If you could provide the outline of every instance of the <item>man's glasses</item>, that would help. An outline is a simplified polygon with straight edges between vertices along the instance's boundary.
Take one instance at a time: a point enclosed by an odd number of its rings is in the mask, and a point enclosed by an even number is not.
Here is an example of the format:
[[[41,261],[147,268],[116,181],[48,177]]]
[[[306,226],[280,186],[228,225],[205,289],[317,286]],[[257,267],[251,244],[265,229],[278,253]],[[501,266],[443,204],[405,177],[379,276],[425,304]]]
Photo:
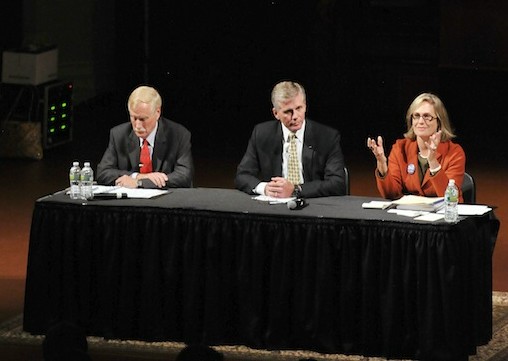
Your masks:
[[[433,120],[438,118],[433,116],[432,115],[427,113],[421,114],[417,113],[413,113],[411,116],[413,120],[413,121],[418,120],[419,120],[421,117],[424,121],[429,122]]]

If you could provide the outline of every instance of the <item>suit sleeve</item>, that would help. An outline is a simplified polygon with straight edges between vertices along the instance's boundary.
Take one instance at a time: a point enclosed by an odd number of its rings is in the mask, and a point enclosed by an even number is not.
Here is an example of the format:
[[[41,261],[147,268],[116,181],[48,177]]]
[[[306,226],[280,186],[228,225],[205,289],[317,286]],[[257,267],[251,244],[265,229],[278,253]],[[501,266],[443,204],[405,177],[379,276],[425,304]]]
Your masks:
[[[441,163],[442,169],[433,176],[431,178],[431,182],[438,197],[443,197],[448,183],[449,179],[454,179],[456,184],[459,189],[459,202],[463,203],[462,191],[462,187],[465,170],[466,156],[464,150],[460,145],[451,143],[450,151],[445,156]]]
[[[402,150],[400,145],[397,141],[392,147],[388,159],[388,171],[384,178],[380,177],[376,169],[375,174],[378,191],[383,198],[390,199],[399,199],[403,194],[403,183],[401,165],[406,164],[402,159]]]
[[[110,133],[108,146],[100,162],[97,167],[97,180],[98,184],[105,185],[115,185],[115,180],[120,176],[128,174],[132,174],[133,172],[119,169],[119,159],[118,150],[120,145],[118,144],[119,140],[115,135],[114,131],[110,129]]]
[[[313,176],[311,180],[307,180],[301,185],[302,189],[301,193],[302,197],[318,197],[346,195],[345,164],[344,158],[341,146],[341,137],[338,131],[333,131],[328,130],[325,134],[318,135],[322,138],[326,137],[327,148],[323,149],[319,149],[315,147],[313,157],[315,158],[312,163],[314,168],[311,172]]]
[[[248,143],[246,151],[239,165],[238,164],[235,180],[235,185],[237,189],[249,194],[254,194],[253,190],[261,181],[258,177],[260,170],[258,155],[256,150],[257,138],[257,128],[254,128]]]
[[[192,183],[194,170],[192,153],[191,148],[191,134],[189,131],[182,129],[181,133],[178,137],[177,141],[178,145],[175,150],[176,154],[176,158],[174,166],[171,170],[166,170],[168,177],[167,187],[178,188],[185,188],[192,187]]]

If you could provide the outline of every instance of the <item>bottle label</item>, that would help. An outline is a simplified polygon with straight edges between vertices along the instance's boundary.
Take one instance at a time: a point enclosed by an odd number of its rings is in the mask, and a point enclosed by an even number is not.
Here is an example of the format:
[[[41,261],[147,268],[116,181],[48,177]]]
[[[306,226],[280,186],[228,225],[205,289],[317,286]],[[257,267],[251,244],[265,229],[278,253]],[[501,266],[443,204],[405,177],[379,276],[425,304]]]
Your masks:
[[[447,195],[447,201],[450,202],[457,202],[458,200],[458,198],[456,194],[451,194]]]

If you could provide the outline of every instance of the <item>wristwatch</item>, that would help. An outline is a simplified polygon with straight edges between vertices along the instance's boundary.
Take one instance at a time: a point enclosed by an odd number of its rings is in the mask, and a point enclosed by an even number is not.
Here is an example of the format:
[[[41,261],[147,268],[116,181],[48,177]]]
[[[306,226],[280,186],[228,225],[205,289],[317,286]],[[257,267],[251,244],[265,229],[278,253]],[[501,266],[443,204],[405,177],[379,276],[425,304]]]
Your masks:
[[[143,186],[142,180],[137,180],[137,186],[138,188],[142,188]]]
[[[301,197],[301,193],[302,189],[300,185],[295,185],[294,188],[292,195],[294,197],[299,198]]]

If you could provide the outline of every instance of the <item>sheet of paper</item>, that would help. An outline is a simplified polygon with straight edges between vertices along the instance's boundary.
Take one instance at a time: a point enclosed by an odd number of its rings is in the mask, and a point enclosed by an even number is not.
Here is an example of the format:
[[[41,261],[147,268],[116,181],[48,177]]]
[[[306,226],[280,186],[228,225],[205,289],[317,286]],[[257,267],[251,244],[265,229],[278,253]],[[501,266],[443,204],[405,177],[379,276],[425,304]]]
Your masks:
[[[493,209],[485,205],[475,205],[463,204],[459,204],[458,207],[458,214],[463,216],[482,215],[492,210]],[[444,209],[442,209],[437,213],[441,214],[444,214]]]
[[[391,205],[393,203],[390,201],[369,201],[371,202],[366,202],[362,204],[362,208],[367,209],[385,209]]]
[[[441,201],[443,201],[444,197],[428,197],[412,195],[404,195],[404,196],[397,200],[393,201],[393,203],[398,204],[432,204],[437,203]]]
[[[422,215],[413,219],[421,221],[427,221],[432,222],[440,220],[444,218],[444,216],[443,214],[433,213],[427,213],[423,215]]]
[[[412,217],[412,218],[423,215],[429,213],[427,212],[410,210],[391,209],[386,212],[391,213],[393,213],[401,216]]]
[[[258,201],[266,202],[272,204],[283,204],[295,199],[295,197],[283,198],[277,198],[264,195],[259,195],[251,198]]]
[[[94,194],[101,193],[106,193],[119,194],[126,193],[128,198],[138,198],[147,199],[151,198],[168,193],[168,190],[158,189],[133,188],[120,187],[114,186],[109,186],[95,185],[93,189]]]

